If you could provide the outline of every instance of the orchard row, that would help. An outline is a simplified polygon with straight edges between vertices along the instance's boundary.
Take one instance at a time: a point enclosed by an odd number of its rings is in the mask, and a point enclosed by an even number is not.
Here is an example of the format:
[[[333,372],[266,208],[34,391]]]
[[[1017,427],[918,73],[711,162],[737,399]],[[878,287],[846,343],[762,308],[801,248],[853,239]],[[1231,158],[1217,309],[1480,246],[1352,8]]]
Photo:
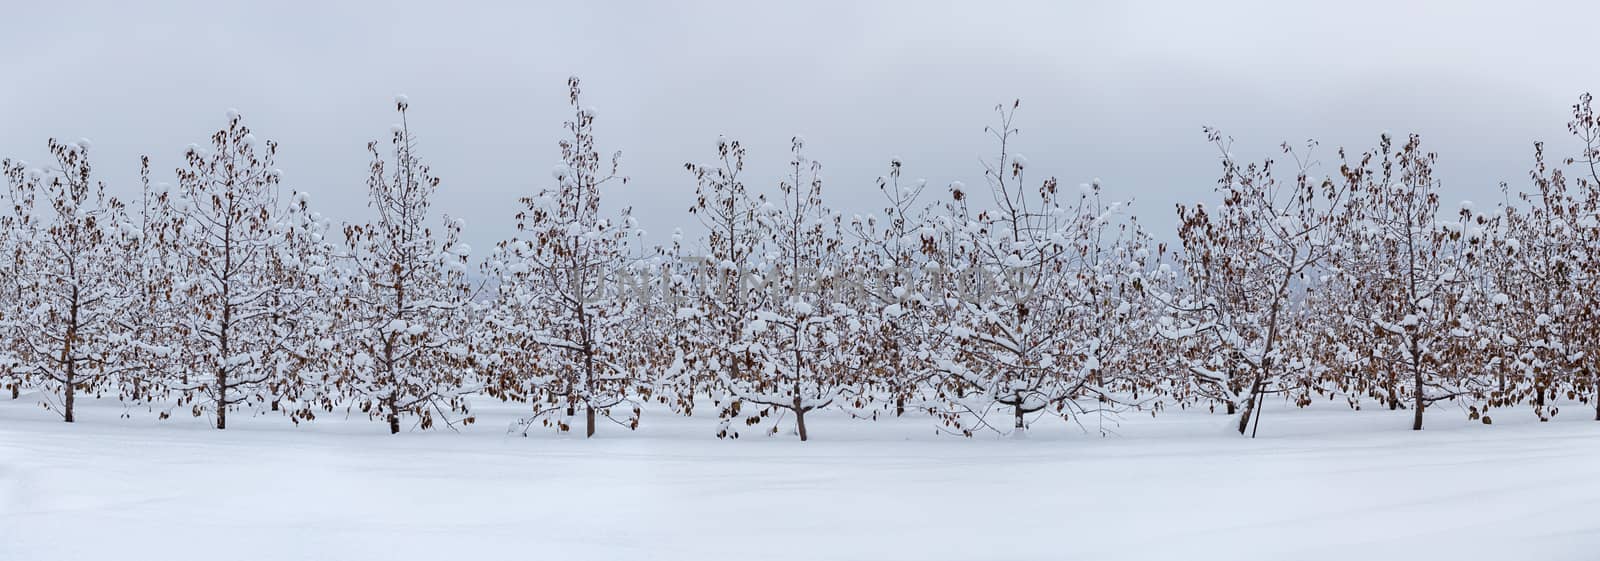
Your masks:
[[[1035,179],[1014,150],[1016,103],[998,106],[985,185],[936,188],[904,178],[898,159],[877,182],[883,207],[870,215],[845,215],[825,205],[820,168],[795,138],[786,175],[774,189],[747,189],[742,144],[721,138],[706,161],[684,166],[697,187],[689,208],[701,224],[667,244],[647,247],[629,211],[602,211],[601,187],[626,183],[616,155],[602,156],[576,78],[569,81],[572,109],[549,187],[519,200],[516,235],[477,259],[461,240],[463,221],[433,214],[429,201],[441,183],[419,156],[404,97],[395,100],[401,121],[388,141],[369,143],[371,222],[338,225],[313,210],[304,193],[282,191],[273,142],[258,139],[235,113],[205,146],[191,146],[171,183],[158,179],[145,159],[141,197],[127,202],[108,195],[91,172],[88,143],[49,142],[51,160],[40,166],[7,159],[0,262],[0,379],[14,398],[28,394],[70,423],[81,397],[122,400],[131,414],[208,416],[222,430],[231,415],[280,415],[298,424],[330,412],[360,411],[398,431],[473,422],[466,396],[483,395],[526,404],[525,426],[594,432],[602,420],[637,428],[641,407],[654,401],[685,415],[707,406],[722,420],[719,437],[790,427],[807,440],[806,415],[832,409],[863,419],[918,414],[951,434],[1022,431],[1039,422],[1069,422],[1098,413],[1154,414],[1171,407],[1200,407],[1235,416],[1246,434],[1266,399],[1410,410],[1420,430],[1425,409],[1449,400],[1487,424],[1498,409],[1519,408],[1548,420],[1562,403],[1600,410],[1600,191],[1600,129],[1586,94],[1575,106],[1560,159],[1534,146],[1529,181],[1493,207],[1444,205],[1433,154],[1415,137],[1381,137],[1369,151],[1338,151],[1337,166],[1321,170],[1303,147],[1283,146],[1281,159],[1236,161],[1225,136],[1207,128],[1222,168],[1211,200],[1180,208],[1176,245],[1157,243],[1098,183],[1066,189],[1053,178]]]

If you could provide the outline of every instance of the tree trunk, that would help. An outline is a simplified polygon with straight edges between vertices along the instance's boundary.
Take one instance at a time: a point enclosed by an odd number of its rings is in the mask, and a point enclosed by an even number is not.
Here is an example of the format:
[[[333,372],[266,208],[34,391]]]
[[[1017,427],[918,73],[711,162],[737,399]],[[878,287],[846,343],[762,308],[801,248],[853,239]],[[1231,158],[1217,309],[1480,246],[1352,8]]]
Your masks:
[[[596,409],[592,406],[586,406],[586,438],[590,438],[594,435],[596,428]]]
[[[214,405],[216,410],[216,428],[219,430],[225,430],[226,426],[227,397],[227,374],[225,370],[219,370],[217,374],[217,387]]]
[[[1020,403],[1014,407],[1014,428],[1017,430],[1025,430],[1025,422],[1023,410]]]
[[[399,386],[395,372],[395,344],[396,334],[392,333],[384,338],[384,344],[382,360],[383,378],[384,383],[388,386],[389,394],[383,401],[383,406],[387,414],[387,420],[391,434],[398,434],[400,428],[396,394],[399,390]],[[403,289],[398,288],[401,284],[400,280],[396,278],[397,294],[396,309],[404,309]]]
[[[1535,393],[1533,403],[1537,412],[1541,422],[1549,420],[1546,414],[1546,405],[1545,388],[1536,381],[1534,385]]]
[[[69,375],[64,391],[64,422],[70,423],[74,422],[75,386],[74,380]]]
[[[1243,410],[1240,416],[1238,427],[1238,432],[1242,435],[1246,435],[1253,416],[1259,416],[1258,403],[1264,384],[1264,376],[1258,375],[1257,379],[1253,381],[1250,386],[1250,392],[1247,397]]]
[[[1236,395],[1243,389],[1237,385],[1236,380],[1238,380],[1238,370],[1230,367],[1228,371],[1228,379],[1225,386],[1231,395]],[[1231,400],[1226,403],[1226,414],[1231,415],[1238,413],[1238,404]]]
[[[387,378],[391,386],[389,395],[383,399],[381,407],[386,414],[386,419],[388,423],[391,434],[396,434],[400,431],[399,414],[397,407],[397,398],[394,394],[395,388],[394,389],[392,370]]]
[[[216,428],[219,430],[225,430],[226,426],[227,395],[227,376],[225,370],[219,370],[217,374],[217,388],[214,404],[216,411]]]
[[[1388,377],[1387,385],[1388,401],[1389,408],[1391,411],[1399,409],[1400,400],[1397,394],[1397,383],[1396,376],[1391,372]]]
[[[1600,371],[1590,370],[1589,381],[1594,387],[1594,420],[1600,421]],[[15,399],[16,394],[16,390],[12,390],[12,398]]]
[[[796,416],[797,430],[800,440],[803,442],[808,440],[808,435],[805,420],[805,409],[797,407],[795,410]]]
[[[1248,398],[1240,415],[1237,429],[1240,435],[1246,434],[1249,426],[1250,421],[1255,410],[1255,399],[1253,395]]]
[[[232,354],[230,350],[233,303],[231,297],[232,279],[232,238],[233,230],[230,226],[224,231],[223,248],[223,268],[224,274],[221,285],[221,320],[217,334],[220,353],[219,357],[224,363],[218,368],[216,379],[217,384],[215,405],[218,430],[226,430],[226,421],[228,374]]]
[[[1423,416],[1426,403],[1425,400],[1422,373],[1419,371],[1414,374],[1414,390],[1416,394],[1414,406],[1414,411],[1413,430],[1418,431],[1422,430],[1423,424]]]
[[[76,362],[73,357],[73,343],[75,342],[78,325],[79,309],[78,289],[75,285],[72,290],[70,319],[62,351],[61,359],[65,365],[64,394],[64,422],[70,423],[74,422],[75,389],[76,375],[75,368]]]

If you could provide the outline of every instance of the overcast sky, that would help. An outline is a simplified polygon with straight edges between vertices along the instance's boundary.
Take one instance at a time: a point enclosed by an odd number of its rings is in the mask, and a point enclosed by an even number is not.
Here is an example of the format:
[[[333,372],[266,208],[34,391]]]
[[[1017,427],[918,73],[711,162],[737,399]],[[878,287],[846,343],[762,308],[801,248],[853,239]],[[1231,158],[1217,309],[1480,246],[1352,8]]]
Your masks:
[[[467,219],[468,238],[482,257],[495,240],[511,235],[516,197],[547,187],[565,117],[565,77],[581,75],[603,151],[622,150],[629,184],[606,192],[609,202],[630,204],[657,240],[679,226],[699,231],[686,212],[694,186],[682,163],[712,160],[718,134],[743,140],[749,148],[748,186],[770,191],[781,176],[790,136],[805,135],[813,157],[824,164],[826,199],[848,213],[878,208],[874,179],[898,156],[911,177],[928,178],[935,198],[950,181],[982,184],[978,158],[992,148],[983,132],[996,103],[1022,98],[1020,145],[1039,178],[1053,174],[1069,185],[1100,177],[1113,198],[1133,198],[1142,221],[1164,238],[1171,238],[1174,203],[1209,199],[1219,166],[1200,129],[1213,124],[1237,139],[1235,154],[1252,159],[1272,155],[1281,141],[1322,140],[1322,161],[1332,163],[1336,146],[1369,147],[1380,131],[1419,132],[1440,157],[1448,199],[1493,200],[1500,180],[1523,185],[1533,140],[1549,140],[1557,156],[1573,153],[1563,125],[1575,96],[1600,84],[1594,26],[1600,11],[1589,3],[1419,2],[1158,2],[903,2],[593,2],[476,4],[468,2],[304,2],[88,3],[26,0],[7,4],[0,43],[0,155],[42,161],[47,137],[92,139],[97,174],[120,191],[136,186],[138,154],[151,154],[160,180],[170,181],[186,144],[204,141],[236,107],[259,137],[278,140],[286,186],[311,192],[315,203],[336,220],[365,218],[366,141],[387,138],[395,94],[407,93],[424,156],[444,180],[436,209]]]

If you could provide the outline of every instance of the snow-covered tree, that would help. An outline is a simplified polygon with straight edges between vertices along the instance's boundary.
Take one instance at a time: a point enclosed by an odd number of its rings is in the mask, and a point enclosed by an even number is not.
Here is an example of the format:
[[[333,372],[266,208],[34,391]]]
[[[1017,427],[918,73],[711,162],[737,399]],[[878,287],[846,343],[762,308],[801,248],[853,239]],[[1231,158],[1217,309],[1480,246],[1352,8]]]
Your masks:
[[[1116,337],[1114,321],[1133,311],[1137,300],[1145,298],[1138,260],[1150,259],[1147,240],[1135,223],[1119,219],[1125,205],[1102,201],[1098,184],[1087,185],[1075,196],[1060,193],[1055,178],[1044,179],[1037,188],[1026,187],[1029,160],[1014,151],[1016,103],[997,106],[999,123],[987,129],[999,144],[996,157],[983,163],[994,207],[969,215],[964,204],[951,207],[960,211],[950,222],[959,228],[955,254],[947,257],[962,287],[945,297],[955,301],[942,315],[940,330],[953,336],[951,352],[941,360],[936,400],[928,408],[951,431],[968,436],[981,429],[1021,435],[1035,420],[1043,416],[1081,422],[1080,416],[1130,404],[1132,379],[1144,375],[1129,347]],[[999,414],[1010,422],[994,423],[992,414]],[[963,200],[968,194],[958,189],[951,196]]]
[[[1434,156],[1415,135],[1360,153],[1338,152],[1338,171],[1323,176],[1310,143],[1255,164],[1235,160],[1230,139],[1205,129],[1223,164],[1213,202],[1178,207],[1180,252],[1170,253],[1095,181],[1064,191],[1055,179],[1032,180],[1030,162],[1016,152],[1018,103],[1001,105],[983,190],[952,182],[947,200],[924,204],[925,182],[905,180],[899,158],[877,182],[883,206],[848,218],[823,204],[821,166],[807,157],[799,137],[777,193],[756,197],[745,189],[745,146],[721,137],[714,161],[684,164],[697,183],[691,211],[704,230],[646,250],[630,209],[603,206],[601,196],[629,183],[619,172],[620,153],[603,159],[594,139],[595,110],[581,105],[579,81],[567,83],[571,107],[552,186],[520,200],[517,237],[500,243],[481,269],[493,293],[475,299],[462,223],[430,207],[441,182],[420,159],[403,95],[391,141],[368,143],[371,220],[345,226],[338,248],[304,194],[282,192],[274,142],[258,141],[235,112],[205,146],[190,146],[173,185],[152,181],[150,158],[141,161],[142,200],[117,200],[91,173],[88,142],[49,142],[49,163],[0,162],[6,184],[0,229],[0,390],[39,397],[46,409],[75,422],[84,398],[116,397],[125,407],[212,415],[219,430],[238,412],[278,411],[297,423],[342,407],[382,420],[391,430],[473,422],[465,398],[476,391],[532,406],[523,431],[539,424],[567,432],[582,422],[588,437],[602,418],[636,429],[646,401],[689,415],[703,399],[719,411],[719,437],[739,437],[738,424],[807,439],[819,409],[872,419],[918,411],[933,415],[941,432],[1023,434],[1043,419],[1092,429],[1131,410],[1155,412],[1169,404],[1225,410],[1250,435],[1269,397],[1305,407],[1317,398],[1411,410],[1415,430],[1432,406],[1452,401],[1486,424],[1494,408],[1528,406],[1543,421],[1576,402],[1600,409],[1600,210],[1600,122],[1586,93],[1571,109],[1578,154],[1557,160],[1537,143],[1529,189],[1501,185],[1505,200],[1488,211],[1445,205]]]
[[[133,247],[139,230],[127,218],[122,202],[106,195],[103,183],[93,180],[87,141],[65,143],[53,139],[48,142],[54,162],[41,169],[29,169],[19,163],[5,162],[4,169],[15,211],[5,223],[15,260],[11,305],[6,340],[13,357],[12,371],[43,396],[45,407],[57,412],[66,423],[75,421],[75,399],[80,393],[96,397],[108,392],[120,398],[138,397],[138,375],[146,345],[137,339],[139,312],[133,304],[138,295]]]
[[[601,188],[609,183],[626,184],[626,178],[617,174],[621,153],[613,154],[608,166],[596,148],[593,127],[596,111],[580,104],[580,82],[575,76],[569,79],[569,100],[575,116],[564,124],[570,136],[560,141],[561,162],[553,172],[556,186],[521,200],[525,208],[516,215],[519,237],[500,243],[487,269],[501,280],[497,298],[489,317],[484,352],[492,377],[488,390],[502,399],[531,402],[534,412],[525,425],[539,422],[565,432],[579,409],[583,410],[586,436],[593,436],[599,416],[636,429],[640,414],[637,387],[656,350],[634,348],[643,320],[628,265],[630,244],[639,234],[630,210],[624,208],[615,220],[602,215]]]
[[[1535,166],[1530,172],[1534,190],[1517,193],[1505,210],[1505,235],[1489,253],[1495,286],[1491,296],[1499,321],[1490,325],[1496,329],[1503,354],[1486,405],[1498,408],[1528,402],[1540,419],[1548,419],[1560,410],[1554,402],[1559,396],[1591,405],[1600,421],[1600,339],[1593,327],[1600,319],[1600,294],[1591,288],[1600,280],[1600,122],[1592,107],[1592,96],[1584,93],[1573,107],[1568,129],[1582,146],[1578,155],[1553,163],[1546,160],[1544,144],[1535,143]]]
[[[140,391],[136,399],[129,399],[125,406],[139,404],[152,409],[160,408],[161,419],[170,417],[170,408],[162,406],[158,398],[170,395],[173,384],[182,384],[187,366],[185,357],[174,351],[181,346],[185,336],[180,328],[188,311],[187,303],[177,292],[188,282],[180,282],[188,259],[181,228],[183,222],[174,205],[176,201],[171,184],[152,181],[150,157],[142,156],[140,169],[141,191],[138,208],[129,208],[129,219],[136,224],[138,234],[129,254],[129,265],[133,267],[130,287],[137,291],[137,296],[129,304],[138,316],[135,338],[146,345],[140,361],[143,367],[138,373],[139,382],[126,387]]]
[[[1595,420],[1600,421],[1600,334],[1592,327],[1600,323],[1600,293],[1592,288],[1600,281],[1600,120],[1592,106],[1593,96],[1586,92],[1573,107],[1573,117],[1567,128],[1583,145],[1578,157],[1564,159],[1565,164],[1576,167],[1576,192],[1562,199],[1566,207],[1562,217],[1566,224],[1571,272],[1567,282],[1557,286],[1572,302],[1566,306],[1560,318],[1568,335],[1568,360],[1573,363],[1571,390],[1595,408]]]
[[[1556,321],[1574,302],[1572,291],[1573,271],[1569,257],[1573,255],[1572,237],[1562,218],[1570,191],[1561,172],[1550,174],[1544,161],[1543,146],[1535,145],[1535,182],[1538,194],[1523,192],[1501,204],[1497,218],[1503,234],[1489,240],[1488,249],[1483,252],[1485,274],[1480,275],[1478,291],[1489,296],[1478,335],[1478,347],[1489,373],[1482,403],[1469,406],[1469,416],[1491,422],[1489,409],[1528,403],[1537,417],[1546,421],[1558,409],[1547,401],[1572,381],[1571,375],[1577,364],[1567,352],[1575,334],[1567,321]]]
[[[1223,173],[1215,188],[1222,202],[1213,208],[1203,204],[1178,207],[1184,288],[1169,302],[1169,316],[1163,320],[1162,334],[1175,343],[1172,361],[1187,373],[1190,382],[1178,397],[1224,404],[1229,413],[1240,411],[1237,430],[1245,435],[1253,419],[1259,424],[1261,405],[1269,394],[1284,394],[1300,405],[1307,405],[1321,382],[1318,337],[1324,330],[1310,305],[1321,285],[1317,282],[1332,253],[1340,227],[1348,189],[1328,178],[1313,179],[1308,158],[1284,143],[1281,150],[1298,165],[1293,181],[1278,180],[1273,160],[1243,165],[1232,157],[1231,142],[1214,129],[1206,128],[1207,139],[1220,150]]]
[[[793,138],[789,177],[780,182],[778,204],[764,204],[758,216],[762,244],[751,270],[759,287],[742,327],[743,349],[748,353],[749,367],[738,371],[724,370],[719,385],[731,395],[720,413],[723,420],[721,435],[738,437],[734,421],[750,426],[772,421],[769,433],[775,434],[784,417],[793,415],[797,435],[803,442],[809,438],[805,415],[820,409],[845,406],[846,393],[858,388],[859,359],[847,352],[844,337],[858,320],[847,299],[848,287],[843,284],[842,220],[823,205],[821,165],[805,156],[803,139]]]
[[[295,192],[284,200],[279,187],[281,172],[273,166],[277,144],[256,139],[237,112],[229,112],[227,125],[211,137],[210,147],[190,146],[184,167],[178,169],[177,200],[173,204],[183,256],[171,274],[175,297],[187,307],[176,328],[180,340],[177,350],[186,369],[176,372],[171,388],[181,394],[195,416],[212,413],[217,429],[226,429],[228,412],[239,408],[264,406],[298,415],[308,410],[296,403],[305,387],[299,375],[313,357],[312,344],[326,327],[327,315],[314,304],[321,278],[328,273],[327,243],[322,240],[327,221],[310,211],[306,195]]]
[[[683,401],[692,403],[694,395],[702,391],[709,392],[714,406],[724,407],[725,397],[719,386],[722,379],[743,379],[753,365],[744,336],[745,326],[760,296],[750,273],[761,239],[759,216],[760,200],[749,195],[739,175],[744,167],[745,150],[740,142],[722,137],[717,140],[718,161],[712,164],[685,163],[685,169],[696,177],[696,201],[689,209],[705,228],[699,249],[704,252],[683,264],[682,273],[687,275],[683,302],[677,314],[692,323],[688,326],[689,365],[684,382],[678,389]]]
[[[641,355],[634,361],[640,365],[640,379],[635,388],[642,401],[654,401],[677,413],[692,417],[698,396],[711,387],[712,378],[700,375],[697,369],[700,358],[710,355],[699,330],[701,320],[695,303],[702,286],[697,284],[696,268],[701,265],[700,259],[689,259],[682,232],[675,229],[669,245],[655,247],[652,255],[630,262],[624,275],[635,302],[636,331],[631,343]]]
[[[345,246],[338,256],[338,269],[344,280],[335,301],[336,327],[324,346],[331,346],[332,371],[339,395],[371,417],[386,420],[391,434],[400,432],[402,418],[415,418],[420,429],[430,428],[437,419],[453,424],[452,415],[468,413],[464,394],[472,390],[466,336],[476,326],[471,286],[466,276],[470,247],[461,240],[462,221],[445,216],[438,231],[429,227],[431,199],[441,182],[417,154],[417,140],[407,121],[408,100],[402,95],[395,99],[400,121],[393,129],[388,159],[374,140],[367,147],[372,156],[368,180],[369,206],[377,212],[376,221],[344,227]],[[465,416],[459,421],[470,424],[472,417]]]
[[[1371,351],[1362,373],[1384,392],[1391,406],[1404,403],[1413,409],[1413,430],[1421,430],[1424,410],[1434,402],[1481,394],[1490,374],[1484,352],[1473,344],[1482,334],[1480,325],[1490,298],[1480,290],[1481,252],[1488,244],[1489,219],[1464,202],[1454,218],[1440,215],[1440,183],[1433,173],[1436,156],[1423,150],[1416,134],[1396,149],[1387,133],[1380,142],[1379,153],[1362,158],[1362,163],[1376,161],[1377,166],[1347,163],[1343,167],[1346,184],[1359,193],[1347,210],[1351,213],[1343,240],[1348,249],[1338,256],[1337,292],[1356,312],[1345,319],[1357,325],[1345,342]]]
[[[0,340],[8,340],[21,323],[15,319],[21,317],[21,272],[29,251],[26,238],[23,234],[33,229],[32,209],[35,201],[24,199],[27,193],[18,190],[15,175],[18,171],[24,174],[33,173],[27,161],[7,159],[0,161],[0,172],[6,176],[7,186],[4,211],[0,213]],[[17,369],[19,357],[15,351],[0,349],[0,389],[7,391],[12,399],[19,399],[24,384],[21,374]]]
[[[936,250],[934,228],[926,223],[928,210],[917,203],[926,187],[926,180],[902,182],[903,162],[894,157],[887,175],[877,178],[877,186],[883,198],[882,214],[855,215],[848,226],[853,238],[849,267],[856,294],[848,305],[857,308],[860,330],[846,339],[852,344],[847,352],[859,355],[867,388],[859,392],[857,407],[869,407],[869,401],[881,398],[897,417],[905,413],[908,400],[916,402],[934,368],[945,335],[934,327],[934,306],[929,306],[927,282],[938,277],[928,273],[929,254]]]

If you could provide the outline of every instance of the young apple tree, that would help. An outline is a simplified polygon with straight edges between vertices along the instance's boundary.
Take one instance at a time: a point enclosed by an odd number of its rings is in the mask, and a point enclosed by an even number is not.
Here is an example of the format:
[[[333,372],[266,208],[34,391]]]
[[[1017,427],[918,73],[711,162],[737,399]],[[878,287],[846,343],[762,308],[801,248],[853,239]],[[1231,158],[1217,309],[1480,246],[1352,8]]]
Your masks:
[[[393,130],[388,160],[375,140],[367,145],[372,157],[368,178],[369,204],[377,213],[376,221],[344,227],[345,249],[338,257],[346,281],[337,295],[334,308],[337,321],[332,350],[334,381],[341,393],[369,416],[386,421],[391,434],[400,432],[402,418],[415,418],[420,429],[429,429],[437,418],[453,425],[452,415],[468,413],[464,394],[471,392],[466,337],[475,324],[472,290],[466,275],[470,247],[461,240],[462,221],[445,217],[438,232],[429,227],[431,198],[441,183],[417,154],[417,140],[407,121],[408,100],[402,95],[395,100],[400,122]],[[471,423],[472,417],[464,416],[460,422]]]
[[[183,260],[173,269],[174,296],[188,307],[175,328],[181,340],[177,350],[187,368],[178,372],[170,388],[181,393],[181,403],[191,405],[194,416],[213,414],[216,428],[225,430],[229,412],[238,408],[263,406],[297,415],[308,409],[296,405],[305,387],[300,375],[313,358],[311,343],[319,338],[328,318],[315,306],[319,283],[328,270],[327,244],[322,240],[327,221],[310,211],[306,196],[296,192],[283,202],[280,187],[281,172],[273,166],[277,144],[257,139],[236,112],[230,111],[226,126],[212,135],[209,148],[191,145],[178,172],[178,201],[173,204]]]
[[[1299,405],[1307,405],[1320,382],[1317,337],[1326,329],[1309,303],[1317,301],[1318,278],[1333,253],[1348,189],[1330,179],[1312,179],[1310,161],[1285,143],[1281,150],[1298,164],[1292,182],[1278,180],[1273,159],[1244,165],[1233,158],[1230,140],[1214,129],[1206,128],[1207,139],[1220,150],[1223,173],[1215,189],[1221,200],[1215,208],[1202,204],[1178,207],[1181,261],[1185,285],[1169,303],[1168,317],[1162,319],[1161,333],[1174,344],[1172,359],[1188,374],[1189,384],[1179,393],[1186,399],[1197,398],[1225,405],[1229,413],[1239,412],[1237,432],[1254,434],[1250,423],[1259,421],[1262,402],[1271,394],[1288,394]]]
[[[858,388],[859,362],[845,349],[848,330],[859,322],[846,297],[848,288],[841,283],[844,265],[840,216],[823,206],[821,165],[805,156],[803,139],[793,138],[789,177],[781,182],[778,205],[764,204],[760,215],[762,251],[756,255],[753,267],[762,295],[750,306],[742,328],[743,343],[751,363],[747,369],[723,372],[720,385],[732,395],[721,412],[723,435],[736,437],[735,420],[750,426],[771,420],[770,434],[776,434],[783,417],[793,414],[797,437],[803,442],[809,438],[805,415],[820,409],[844,406],[848,392]]]
[[[950,352],[939,361],[936,400],[927,407],[950,431],[969,436],[981,429],[1021,436],[1036,419],[1046,417],[1081,423],[1082,416],[1132,405],[1131,380],[1145,374],[1134,358],[1137,337],[1115,335],[1119,329],[1155,331],[1130,313],[1150,308],[1137,302],[1145,298],[1140,270],[1152,256],[1147,250],[1148,241],[1135,222],[1121,220],[1125,204],[1103,202],[1098,184],[1085,186],[1075,197],[1059,192],[1055,178],[1046,179],[1035,189],[1025,187],[1029,161],[1012,150],[1018,131],[1013,124],[1018,103],[996,106],[1000,122],[988,129],[999,145],[997,157],[985,162],[985,174],[994,206],[970,216],[964,203],[950,206],[961,212],[950,221],[960,225],[953,255],[947,256],[963,286],[949,294],[953,301],[941,316],[939,329],[951,336]],[[967,194],[956,188],[951,195],[960,202]],[[1007,421],[995,423],[996,413]]]
[[[21,295],[20,272],[28,252],[25,239],[20,234],[31,227],[33,202],[22,200],[23,194],[15,187],[18,183],[13,177],[13,168],[25,174],[33,173],[27,161],[7,159],[0,161],[0,170],[7,178],[7,189],[5,193],[5,208],[0,214],[0,340],[10,340],[21,323],[14,319],[21,316]],[[24,385],[21,374],[18,370],[19,358],[16,352],[0,348],[0,389],[9,393],[12,400],[19,399]]]
[[[924,180],[902,183],[902,161],[896,158],[891,160],[889,173],[876,180],[885,204],[882,214],[855,215],[848,226],[855,242],[850,249],[850,270],[855,296],[850,304],[859,312],[861,332],[849,338],[850,352],[860,356],[869,391],[860,392],[858,407],[868,407],[877,398],[897,416],[905,414],[908,402],[917,403],[920,391],[934,371],[935,357],[945,340],[933,325],[926,284],[933,276],[926,273],[933,232],[926,222],[928,212],[917,203],[927,184]]]
[[[179,285],[186,285],[184,269],[188,254],[180,227],[182,222],[174,204],[177,200],[169,183],[152,181],[150,157],[142,156],[140,169],[141,193],[139,208],[127,212],[137,228],[136,238],[129,252],[130,288],[137,293],[127,305],[136,308],[132,313],[139,317],[133,338],[145,344],[140,363],[144,367],[133,373],[139,379],[127,388],[138,392],[138,396],[130,396],[126,405],[137,404],[154,409],[160,406],[159,398],[171,395],[171,383],[185,379],[180,373],[187,367],[177,350],[184,338],[180,328],[188,304],[178,296]],[[164,409],[159,413],[162,419],[170,417],[170,411]]]
[[[1480,324],[1490,298],[1481,289],[1481,252],[1489,245],[1490,221],[1464,202],[1454,220],[1440,214],[1440,184],[1433,171],[1437,155],[1422,150],[1420,137],[1413,134],[1396,150],[1387,134],[1383,135],[1377,155],[1342,166],[1346,184],[1361,194],[1349,204],[1344,240],[1349,250],[1338,255],[1337,291],[1355,312],[1345,319],[1357,327],[1346,340],[1371,351],[1363,372],[1369,381],[1368,387],[1381,386],[1391,406],[1406,404],[1413,410],[1413,430],[1422,430],[1424,409],[1435,402],[1479,395],[1488,385],[1487,353],[1472,344],[1482,335]]]
[[[688,211],[697,217],[705,229],[700,245],[704,253],[683,264],[685,278],[683,304],[674,314],[689,322],[689,369],[679,392],[685,402],[692,404],[695,393],[706,390],[717,408],[729,406],[719,381],[743,379],[754,365],[744,334],[746,322],[763,294],[757,290],[751,270],[761,241],[760,200],[749,195],[740,175],[744,167],[745,149],[739,141],[722,137],[717,140],[718,162],[711,164],[686,163],[684,168],[696,177],[696,200]],[[729,436],[725,430],[718,436]]]
[[[106,195],[103,183],[92,180],[87,141],[64,143],[53,139],[48,142],[54,165],[31,171],[19,163],[5,162],[4,170],[15,210],[5,225],[15,252],[14,291],[10,344],[16,363],[12,370],[44,396],[46,407],[59,413],[65,422],[75,422],[75,398],[81,393],[97,397],[108,390],[120,398],[139,395],[136,386],[145,344],[136,339],[140,317],[133,303],[138,294],[133,274],[137,267],[133,251],[138,229],[128,221],[122,202]]]
[[[593,127],[596,111],[580,104],[580,82],[575,76],[567,81],[574,117],[564,124],[570,136],[560,141],[561,163],[553,172],[556,186],[521,200],[525,208],[516,215],[519,237],[501,243],[487,268],[501,280],[497,298],[489,318],[484,354],[493,377],[488,390],[502,399],[532,403],[534,413],[523,425],[538,423],[568,431],[578,410],[583,410],[585,436],[592,437],[600,416],[637,429],[640,415],[638,388],[645,359],[657,350],[636,348],[636,335],[642,331],[639,302],[630,282],[634,277],[627,267],[629,248],[639,233],[627,208],[615,220],[601,214],[601,187],[614,182],[626,185],[626,178],[617,174],[621,153],[614,154],[607,166],[595,146]]]
[[[1527,402],[1542,421],[1557,413],[1557,396],[1591,405],[1600,421],[1600,338],[1593,327],[1600,319],[1600,295],[1592,288],[1600,279],[1600,122],[1592,107],[1592,96],[1584,93],[1573,107],[1568,129],[1582,145],[1579,155],[1554,164],[1546,161],[1544,143],[1535,143],[1535,166],[1529,173],[1535,189],[1515,195],[1526,208],[1507,205],[1505,237],[1490,254],[1496,260],[1491,268],[1498,284],[1491,298],[1504,323],[1497,325],[1505,356],[1503,368],[1498,368],[1487,406],[1500,407]]]

